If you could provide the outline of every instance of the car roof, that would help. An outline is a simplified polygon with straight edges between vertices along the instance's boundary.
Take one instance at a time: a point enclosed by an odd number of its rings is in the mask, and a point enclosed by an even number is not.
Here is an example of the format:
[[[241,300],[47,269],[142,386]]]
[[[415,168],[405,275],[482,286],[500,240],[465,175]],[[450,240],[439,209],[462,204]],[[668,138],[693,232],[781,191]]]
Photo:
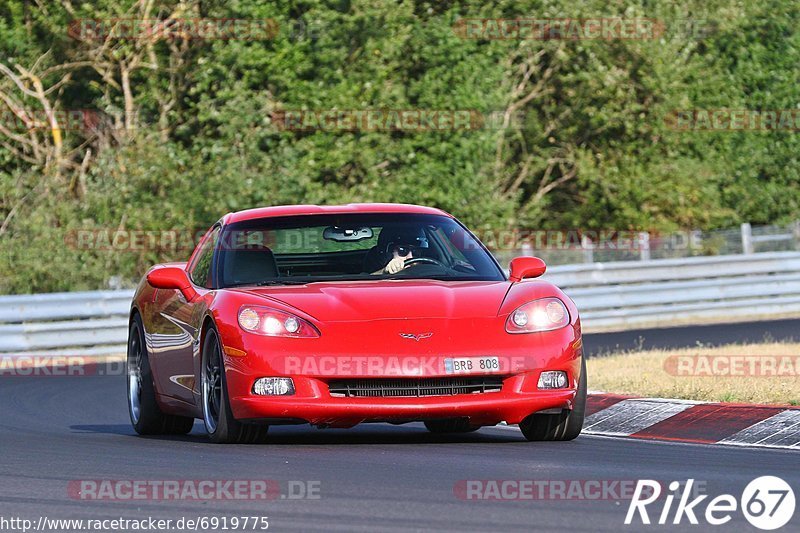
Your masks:
[[[264,207],[245,210],[228,214],[222,219],[225,224],[267,217],[275,217],[330,214],[375,213],[433,214],[453,217],[444,211],[436,208],[409,204],[389,203],[351,203],[353,204],[324,206],[314,205],[295,205]]]

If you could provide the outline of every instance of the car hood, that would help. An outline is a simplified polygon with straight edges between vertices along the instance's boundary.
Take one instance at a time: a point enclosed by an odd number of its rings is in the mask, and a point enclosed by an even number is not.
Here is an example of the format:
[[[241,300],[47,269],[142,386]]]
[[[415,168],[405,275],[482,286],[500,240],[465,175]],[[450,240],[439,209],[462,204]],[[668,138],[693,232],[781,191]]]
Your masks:
[[[473,281],[451,282],[431,280],[381,280],[375,281],[341,282],[322,282],[303,285],[277,286],[236,290],[261,297],[268,301],[278,301],[301,311],[320,321],[327,322],[346,322],[375,320],[439,318],[455,319],[489,317],[496,317],[511,284],[506,281]]]

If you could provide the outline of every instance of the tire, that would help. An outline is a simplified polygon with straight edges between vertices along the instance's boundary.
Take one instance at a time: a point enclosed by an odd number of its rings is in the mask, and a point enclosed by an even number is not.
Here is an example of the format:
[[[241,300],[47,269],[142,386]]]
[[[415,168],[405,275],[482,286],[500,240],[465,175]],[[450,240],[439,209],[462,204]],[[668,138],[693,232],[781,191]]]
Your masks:
[[[227,385],[221,348],[218,334],[215,328],[211,327],[206,333],[203,345],[201,373],[201,398],[204,424],[210,440],[215,443],[240,444],[256,444],[266,442],[268,430],[268,425],[245,424],[236,420],[230,407]]]
[[[464,418],[458,418],[454,419],[432,420],[424,422],[425,427],[432,433],[466,433],[478,430],[482,426],[474,426],[470,425],[469,420]]]
[[[140,316],[135,314],[130,324],[126,365],[128,404],[129,415],[134,430],[141,435],[151,435],[186,434],[191,431],[195,420],[191,417],[164,414],[157,405],[155,387],[144,338],[144,331]]]
[[[532,414],[522,421],[519,426],[523,434],[528,441],[566,441],[575,439],[581,433],[584,419],[587,390],[587,377],[585,357],[582,357],[581,368],[581,374],[573,410],[564,410],[559,414]]]

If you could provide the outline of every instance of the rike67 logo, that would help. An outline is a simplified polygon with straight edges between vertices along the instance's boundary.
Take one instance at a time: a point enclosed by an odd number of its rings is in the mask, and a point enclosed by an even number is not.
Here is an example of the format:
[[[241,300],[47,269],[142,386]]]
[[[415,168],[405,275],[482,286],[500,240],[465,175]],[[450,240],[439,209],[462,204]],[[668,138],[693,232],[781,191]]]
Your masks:
[[[698,516],[710,525],[722,525],[731,521],[735,513],[740,511],[751,525],[762,530],[775,530],[784,526],[791,520],[795,509],[795,496],[791,486],[782,479],[774,476],[762,476],[751,481],[744,490],[739,501],[731,494],[723,494],[705,502],[709,495],[699,495],[690,500],[695,479],[688,479],[684,484],[674,480],[668,487],[669,491],[663,499],[663,507],[659,511],[655,503],[662,498],[662,484],[654,480],[638,480],[624,523],[630,525],[639,521],[646,525],[652,524],[651,520],[660,525],[671,524],[676,525],[681,524],[684,519],[690,524],[695,525],[699,524]],[[651,518],[650,511],[655,513]]]

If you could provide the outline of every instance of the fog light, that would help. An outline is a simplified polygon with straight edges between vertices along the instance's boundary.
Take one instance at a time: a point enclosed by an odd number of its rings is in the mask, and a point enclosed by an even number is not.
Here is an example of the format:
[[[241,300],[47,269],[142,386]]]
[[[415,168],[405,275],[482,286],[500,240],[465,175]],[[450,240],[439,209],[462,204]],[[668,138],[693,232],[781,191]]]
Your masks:
[[[566,372],[562,371],[545,371],[540,374],[538,385],[538,389],[558,389],[567,387],[568,381]]]
[[[265,377],[256,380],[253,387],[253,393],[257,395],[293,395],[295,392],[293,381],[291,378]]]

